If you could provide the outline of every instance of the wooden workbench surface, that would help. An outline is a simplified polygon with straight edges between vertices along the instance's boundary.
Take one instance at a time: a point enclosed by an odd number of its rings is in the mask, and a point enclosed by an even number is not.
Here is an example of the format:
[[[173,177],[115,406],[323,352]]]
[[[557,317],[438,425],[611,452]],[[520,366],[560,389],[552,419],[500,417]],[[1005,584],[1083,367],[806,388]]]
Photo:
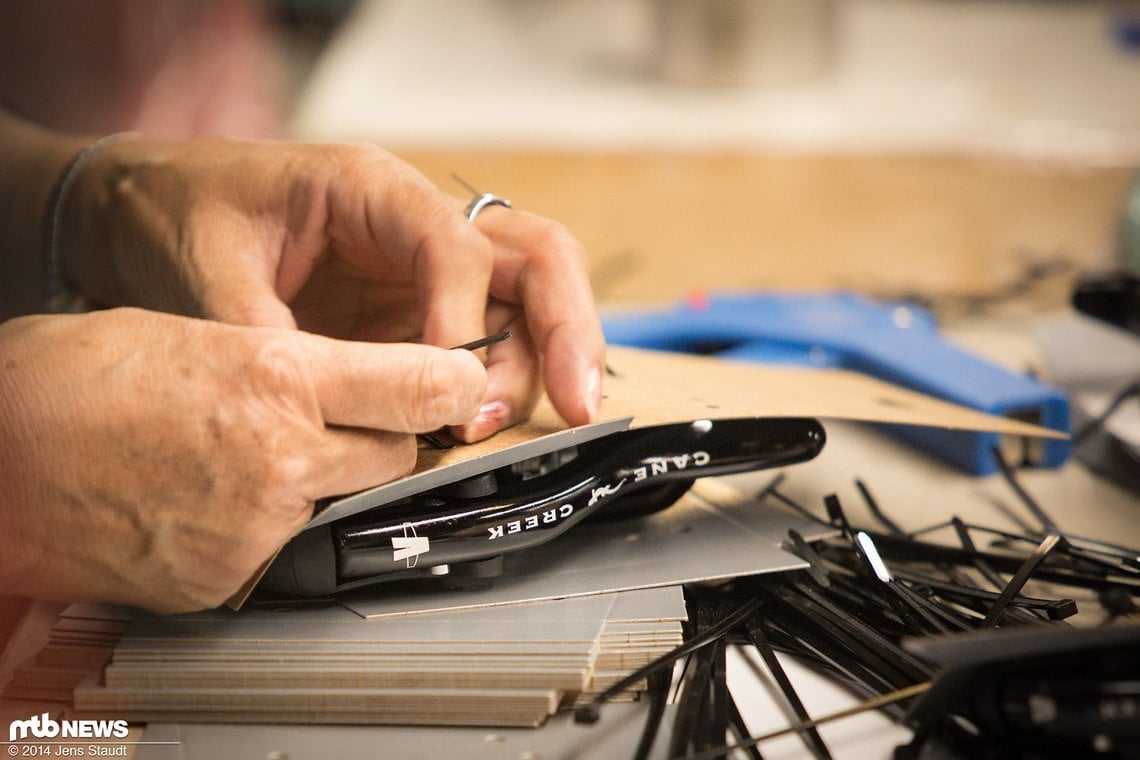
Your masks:
[[[386,145],[456,196],[466,193],[450,176],[454,172],[479,189],[508,197],[518,206],[561,221],[585,244],[591,258],[595,289],[602,302],[666,301],[696,289],[789,287],[794,288],[850,287],[878,295],[990,293],[1019,280],[1029,262],[1068,261],[1078,268],[1102,267],[1111,258],[1117,220],[1132,173],[1132,168],[1051,163],[981,155],[842,154],[826,155],[771,152],[561,152],[552,150],[434,149]]]

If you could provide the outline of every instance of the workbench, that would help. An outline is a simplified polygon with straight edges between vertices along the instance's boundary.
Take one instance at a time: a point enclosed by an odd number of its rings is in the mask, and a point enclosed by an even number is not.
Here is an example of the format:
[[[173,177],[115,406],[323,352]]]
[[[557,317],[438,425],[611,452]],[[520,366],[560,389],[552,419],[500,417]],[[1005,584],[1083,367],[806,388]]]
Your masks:
[[[869,518],[863,509],[853,481],[859,477],[870,487],[882,507],[909,530],[952,516],[1016,530],[1028,518],[999,476],[975,480],[908,449],[879,432],[853,423],[828,423],[829,444],[817,460],[787,469],[783,493],[821,514],[823,496],[838,493],[854,519],[866,525]],[[274,750],[293,760],[324,759],[337,747],[386,746],[390,757],[433,757],[432,750],[455,751],[457,739],[468,742],[463,751],[467,758],[527,757],[549,759],[596,756],[576,753],[590,742],[589,727],[563,725],[559,728],[503,731],[464,729],[441,730],[345,727],[327,728],[218,727],[214,733],[243,757],[271,757]],[[1024,472],[1023,482],[1066,531],[1129,545],[1140,545],[1140,496],[1120,491],[1074,463],[1058,471]],[[907,731],[879,715],[871,714],[825,726],[821,732],[836,758],[889,758],[892,747],[909,739]],[[746,654],[739,656],[731,672],[733,688],[751,726],[757,733],[786,725],[787,720],[750,668]],[[821,714],[853,703],[852,697],[806,670],[792,670],[796,684],[813,712]],[[16,649],[5,659],[5,668],[37,647],[60,606],[37,602],[29,614]],[[179,758],[218,757],[215,746],[200,746],[201,727],[185,726],[178,752],[167,746],[147,748],[146,758]],[[765,757],[810,757],[794,737],[763,746]],[[555,752],[544,737],[556,729],[583,742]],[[28,716],[26,705],[8,705],[0,714],[0,722]],[[635,728],[641,719],[636,711],[627,717]],[[616,716],[631,708],[612,704]],[[1096,613],[1089,608],[1087,619],[1095,623]],[[495,743],[488,743],[487,736],[499,736]]]
[[[584,242],[591,255],[593,281],[602,303],[668,302],[689,291],[730,287],[851,288],[878,295],[924,294],[948,316],[950,337],[1023,368],[1034,366],[1028,327],[1036,315],[1062,309],[1075,272],[1109,264],[1116,214],[1133,172],[1126,167],[1023,164],[978,156],[745,154],[726,152],[589,154],[553,151],[445,151],[396,147],[444,188],[455,171],[480,189],[507,195],[520,207],[560,219]],[[905,528],[918,527],[953,515],[1014,528],[1024,518],[1001,478],[974,479],[910,450],[880,432],[855,423],[828,423],[829,442],[819,459],[788,469],[784,493],[822,515],[822,497],[837,493],[861,520],[854,481],[860,477]],[[542,745],[545,728],[521,735],[482,731],[282,728],[280,733],[227,727],[216,733],[231,747],[244,746],[245,756],[323,758],[336,743],[390,747],[392,756],[431,756],[431,740],[453,753],[461,736],[466,757],[582,758],[574,746],[551,748]],[[1024,473],[1025,484],[1063,528],[1085,536],[1140,547],[1140,496],[1116,488],[1073,462],[1060,470]],[[908,734],[881,716],[870,715],[822,729],[837,757],[885,758]],[[61,606],[38,602],[26,610],[0,665],[0,675],[38,648]],[[762,688],[751,688],[742,703],[750,705],[749,723],[758,731],[786,723]],[[851,702],[849,697],[808,673],[800,673],[820,712]],[[1027,264],[1063,263],[1016,298],[1007,297],[1008,286],[1023,281]],[[188,728],[178,752],[147,757],[199,757],[208,752]],[[765,757],[805,757],[803,746],[792,738],[765,748]],[[5,705],[0,720],[27,717],[27,705]],[[749,665],[737,662],[736,677],[747,677]],[[574,736],[586,737],[587,727],[573,727]]]
[[[1112,263],[1118,219],[1135,170],[1127,164],[1094,164],[971,153],[844,152],[814,153],[773,150],[680,150],[582,151],[535,148],[439,148],[410,143],[384,146],[422,170],[437,186],[460,197],[466,192],[451,176],[456,173],[479,190],[509,197],[515,206],[562,222],[583,243],[590,258],[592,282],[601,304],[664,303],[697,290],[792,288],[796,289],[847,288],[874,296],[973,297],[1002,294],[1036,264],[1057,264],[1069,278],[1075,269],[1100,269]],[[1018,293],[1024,307],[1057,307],[1067,298],[1067,281],[1051,281],[1044,292]]]

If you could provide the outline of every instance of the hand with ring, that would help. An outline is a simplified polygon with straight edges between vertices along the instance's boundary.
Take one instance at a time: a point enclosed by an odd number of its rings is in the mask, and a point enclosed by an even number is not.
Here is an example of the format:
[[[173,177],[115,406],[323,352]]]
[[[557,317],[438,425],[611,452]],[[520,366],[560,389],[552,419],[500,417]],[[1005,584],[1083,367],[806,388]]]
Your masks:
[[[250,326],[292,328],[355,341],[418,342],[447,348],[508,329],[514,337],[487,350],[487,390],[476,417],[451,429],[462,441],[480,440],[527,417],[543,389],[569,425],[585,424],[596,417],[601,399],[605,346],[587,275],[584,249],[560,224],[517,209],[492,194],[480,195],[466,211],[410,166],[386,152],[370,146],[238,141],[214,138],[173,144],[139,139],[118,141],[88,162],[69,195],[59,242],[63,275],[78,291],[104,305],[131,305]]]
[[[0,589],[30,597],[124,603],[170,613],[218,605],[310,520],[316,501],[395,479],[410,472],[418,455],[415,436],[445,427],[463,440],[476,441],[527,417],[544,388],[557,410],[572,426],[588,422],[598,413],[605,348],[580,246],[560,225],[489,201],[469,212],[395,157],[373,147],[202,139],[173,143],[137,138],[84,142],[47,133],[0,111],[0,193],[10,214],[0,236],[7,252],[0,285],[0,471]],[[57,292],[113,308],[79,315],[35,313]],[[507,329],[513,338],[476,351],[445,350]],[[47,228],[47,258],[37,242]]]

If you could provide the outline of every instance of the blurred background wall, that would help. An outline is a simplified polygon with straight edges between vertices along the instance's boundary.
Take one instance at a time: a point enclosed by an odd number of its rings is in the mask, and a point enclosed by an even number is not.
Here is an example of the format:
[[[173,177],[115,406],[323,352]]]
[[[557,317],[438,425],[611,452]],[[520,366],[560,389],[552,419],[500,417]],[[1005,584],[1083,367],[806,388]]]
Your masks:
[[[978,0],[360,0],[326,46],[293,104],[289,131],[300,138],[373,140],[416,163],[444,188],[463,193],[448,176],[454,171],[473,184],[565,222],[589,247],[602,300],[667,300],[695,288],[853,287],[883,295],[919,295],[977,302],[1038,286],[1047,305],[1063,301],[1071,274],[1115,263],[1117,226],[1140,151],[1140,5],[1117,2]]]
[[[886,296],[911,295],[961,304],[987,303],[1032,290],[1048,305],[1061,303],[1073,275],[1119,262],[1118,230],[1140,153],[1140,0],[170,0],[8,0],[0,5],[0,101],[53,128],[92,134],[129,128],[174,137],[212,133],[376,142],[415,163],[443,188],[463,195],[452,174],[565,223],[588,247],[598,294],[606,301],[670,300],[683,293],[707,288],[850,287]]]
[[[452,145],[533,145],[573,147],[764,147],[818,149],[996,149],[1022,152],[1137,153],[1140,111],[1140,47],[1131,47],[1128,36],[1140,17],[1119,3],[991,0],[363,0],[319,64],[295,115],[294,128],[307,135],[350,134],[392,142],[424,141]]]

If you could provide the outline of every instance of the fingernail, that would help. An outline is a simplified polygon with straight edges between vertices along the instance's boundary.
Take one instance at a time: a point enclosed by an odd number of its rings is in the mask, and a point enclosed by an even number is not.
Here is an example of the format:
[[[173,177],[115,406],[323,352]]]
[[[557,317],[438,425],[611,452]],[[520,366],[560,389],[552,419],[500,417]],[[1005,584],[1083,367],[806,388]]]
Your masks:
[[[600,370],[596,367],[592,367],[587,373],[585,394],[583,400],[590,422],[595,421],[599,414],[602,401],[602,392],[601,375]]]
[[[471,438],[476,440],[484,438],[502,429],[505,425],[509,418],[509,407],[503,401],[491,401],[481,406],[477,415],[466,427],[468,433]]]

